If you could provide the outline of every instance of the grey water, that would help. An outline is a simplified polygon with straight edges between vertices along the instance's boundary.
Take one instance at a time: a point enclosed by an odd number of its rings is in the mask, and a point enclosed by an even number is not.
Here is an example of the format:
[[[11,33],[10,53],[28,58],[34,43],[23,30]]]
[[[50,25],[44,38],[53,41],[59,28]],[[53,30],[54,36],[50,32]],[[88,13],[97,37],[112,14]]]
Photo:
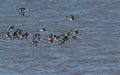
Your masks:
[[[119,75],[120,73],[120,0],[0,0],[0,75]],[[15,39],[13,40],[4,39],[4,34],[9,26],[13,26],[14,25],[16,29],[17,28],[21,28],[24,32],[28,32],[30,35],[36,33],[40,33],[43,37],[39,43],[38,46],[32,46],[31,43],[31,38],[22,40]],[[60,34],[61,33],[67,32],[70,30],[77,30],[80,32],[77,36],[77,40],[70,40],[65,43],[66,44],[60,45],[57,42],[49,44],[45,42],[45,37],[52,33]],[[20,16],[18,10],[21,6],[26,8],[25,12],[25,16]],[[74,21],[70,21],[68,20],[68,16],[72,14],[76,16]],[[46,32],[41,32],[39,31],[42,27],[46,28]]]

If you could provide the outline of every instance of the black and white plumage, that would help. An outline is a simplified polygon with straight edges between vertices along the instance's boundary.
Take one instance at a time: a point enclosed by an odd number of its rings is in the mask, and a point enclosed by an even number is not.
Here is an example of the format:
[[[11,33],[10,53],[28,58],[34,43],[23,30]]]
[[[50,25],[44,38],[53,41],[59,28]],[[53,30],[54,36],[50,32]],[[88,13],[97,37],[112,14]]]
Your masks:
[[[20,10],[19,11],[20,15],[25,16],[25,9],[26,8],[22,7],[18,9]]]

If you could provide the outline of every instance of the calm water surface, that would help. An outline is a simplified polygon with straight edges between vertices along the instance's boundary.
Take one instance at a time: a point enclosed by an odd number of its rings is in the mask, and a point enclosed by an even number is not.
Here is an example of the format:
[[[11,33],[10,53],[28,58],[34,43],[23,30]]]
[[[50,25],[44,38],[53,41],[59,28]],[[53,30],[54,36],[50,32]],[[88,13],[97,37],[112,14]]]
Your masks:
[[[120,73],[120,0],[0,0],[0,55],[0,75],[119,75]],[[31,38],[30,38],[26,40],[8,40],[4,39],[4,32],[6,32],[6,28],[13,25],[17,28],[21,28],[24,31],[30,33],[28,34],[39,33],[44,36],[43,37],[43,38],[39,43],[37,47],[33,46],[30,45]],[[43,41],[46,36],[51,33],[63,33],[70,30],[78,30],[79,34],[77,36],[77,40],[70,40],[61,46],[56,43],[48,44]],[[21,7],[25,7],[26,11],[25,16],[20,16],[17,9]],[[70,21],[66,18],[73,13],[76,17],[76,21]],[[46,32],[39,32],[40,27],[41,28],[44,27],[47,29]]]

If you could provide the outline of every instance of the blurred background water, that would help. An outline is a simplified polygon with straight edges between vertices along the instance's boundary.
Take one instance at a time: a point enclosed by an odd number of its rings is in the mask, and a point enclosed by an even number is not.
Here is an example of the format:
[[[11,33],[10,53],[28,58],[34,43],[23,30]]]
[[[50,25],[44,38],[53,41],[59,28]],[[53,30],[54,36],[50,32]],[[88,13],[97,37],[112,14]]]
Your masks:
[[[0,75],[119,75],[120,73],[120,0],[0,0],[0,33],[1,31],[0,40]],[[61,46],[55,43],[51,44],[47,44],[42,41],[39,43],[37,47],[33,46],[32,47],[30,43],[31,39],[30,38],[26,40],[9,40],[3,39],[4,37],[4,31],[5,33],[7,27],[11,26],[13,25],[17,28],[21,28],[22,30],[31,34],[34,33],[39,33],[43,35],[44,35],[44,37],[51,33],[62,33],[69,30],[77,30],[80,32],[77,36],[77,40],[71,40],[62,45]],[[18,9],[21,7],[25,7],[26,11],[25,16],[20,16],[18,13]],[[66,17],[72,14],[76,16],[76,17],[75,21],[69,21]],[[41,32],[43,33],[38,32],[38,30],[43,27],[46,28],[46,32]]]

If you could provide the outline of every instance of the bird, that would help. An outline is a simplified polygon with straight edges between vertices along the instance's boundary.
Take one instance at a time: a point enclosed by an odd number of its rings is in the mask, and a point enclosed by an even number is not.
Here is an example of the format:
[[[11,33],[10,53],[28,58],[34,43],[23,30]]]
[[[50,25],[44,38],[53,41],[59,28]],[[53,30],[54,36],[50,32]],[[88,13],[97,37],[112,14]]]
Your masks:
[[[18,9],[20,10],[19,11],[22,16],[25,16],[25,9],[26,8],[22,7]]]
[[[21,29],[17,29],[12,35],[15,37],[13,38],[19,38],[19,35],[23,34],[21,32],[22,30]]]
[[[5,37],[5,39],[13,39],[15,37],[12,35],[8,32],[6,32]]]
[[[78,34],[78,31],[76,30],[74,31],[73,32],[74,35]]]
[[[49,43],[53,43],[53,34],[50,34],[48,38],[47,39],[48,44]]]
[[[26,40],[27,39],[29,34],[27,32],[23,34],[23,36]]]
[[[64,34],[65,36],[69,36],[70,34],[70,32]]]
[[[61,34],[59,36],[60,45],[64,44],[67,40],[68,42],[69,37],[67,36],[69,35]]]
[[[27,39],[28,37],[28,33],[20,33],[19,35],[19,39]]]
[[[40,34],[33,34],[33,40],[38,39],[36,40],[40,40]]]
[[[38,46],[38,41],[33,40],[31,43],[33,44],[31,45]]]
[[[47,30],[45,28],[41,28],[40,31],[42,32]]]
[[[9,32],[9,30],[13,30],[14,29],[14,25],[13,26],[9,26],[7,29]]]
[[[75,16],[74,15],[70,15],[69,18],[70,21],[74,21],[75,20]]]
[[[71,39],[76,40],[78,38],[75,36],[71,36]]]

